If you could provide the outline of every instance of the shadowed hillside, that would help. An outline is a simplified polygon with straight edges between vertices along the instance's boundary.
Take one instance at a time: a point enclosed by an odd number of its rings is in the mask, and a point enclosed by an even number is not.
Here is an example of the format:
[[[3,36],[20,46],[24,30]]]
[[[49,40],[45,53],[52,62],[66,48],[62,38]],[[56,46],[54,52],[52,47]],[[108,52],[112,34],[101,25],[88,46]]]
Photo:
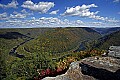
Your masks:
[[[16,32],[8,32],[4,34],[0,34],[0,38],[9,39],[16,39],[26,37],[30,38],[29,37],[20,33]]]
[[[115,46],[119,46],[120,44],[120,31],[116,31],[116,32],[110,34],[103,37],[99,39],[98,38],[98,42],[95,47],[102,49],[108,49],[110,47],[108,46],[114,45]]]
[[[108,34],[115,32],[120,30],[120,27],[115,27],[113,28],[91,28],[93,29],[101,34],[105,35]]]
[[[42,34],[47,31],[50,30],[52,30],[52,28],[18,28],[10,29],[12,28],[8,29],[10,28],[6,29],[2,29],[0,30],[0,34],[4,34],[12,32],[16,32],[26,35],[30,37],[36,37],[41,34]]]

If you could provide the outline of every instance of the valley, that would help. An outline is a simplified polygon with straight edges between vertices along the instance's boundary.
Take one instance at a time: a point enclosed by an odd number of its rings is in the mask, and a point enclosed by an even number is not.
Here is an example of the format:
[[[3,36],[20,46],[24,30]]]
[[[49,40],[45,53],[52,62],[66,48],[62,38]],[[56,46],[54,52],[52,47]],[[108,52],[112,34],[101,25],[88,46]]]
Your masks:
[[[17,78],[18,80],[25,79],[30,79],[28,80],[36,79],[40,80],[41,79],[48,76],[53,76],[55,77],[56,75],[65,73],[69,66],[71,62],[78,61],[84,58],[94,56],[99,56],[105,52],[106,52],[107,48],[108,47],[112,45],[120,45],[119,38],[119,37],[120,31],[116,30],[116,31],[110,34],[103,36],[99,33],[94,30],[94,29],[86,27],[82,28],[83,27],[76,28],[78,27],[71,28],[73,27],[68,27],[64,28],[38,28],[18,29],[1,29],[0,32],[0,51],[1,53],[0,54],[1,72],[0,74],[2,79],[16,80]]]

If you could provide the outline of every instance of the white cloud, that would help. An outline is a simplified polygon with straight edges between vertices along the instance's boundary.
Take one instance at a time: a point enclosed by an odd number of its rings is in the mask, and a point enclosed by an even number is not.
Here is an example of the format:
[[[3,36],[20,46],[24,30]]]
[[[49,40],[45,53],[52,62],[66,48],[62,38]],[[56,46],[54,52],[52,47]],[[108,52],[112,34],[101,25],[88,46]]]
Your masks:
[[[63,20],[58,18],[52,17],[47,17],[49,18],[43,17],[42,17],[38,20],[42,23],[39,23],[44,25],[42,26],[46,26],[57,27],[66,27],[75,26],[79,26],[83,25],[83,21],[79,20],[73,21],[71,21],[67,19],[63,19]]]
[[[84,4],[81,6],[79,6],[68,8],[67,9],[62,15],[63,16],[77,16],[82,17],[89,18],[102,21],[109,22],[118,22],[118,20],[107,18],[109,17],[105,17],[99,16],[97,15],[99,11],[93,12],[90,11],[90,8],[94,7],[98,7],[98,6],[94,4],[88,5],[84,5]]]
[[[77,20],[76,23],[79,24],[83,24],[83,21],[79,20]]]
[[[120,0],[113,0],[113,2],[118,3],[120,2]]]
[[[97,15],[99,11],[93,12],[90,11],[90,8],[94,7],[98,7],[98,6],[94,4],[88,5],[83,4],[82,6],[79,6],[68,8],[67,9],[62,15],[65,16],[74,16],[85,17],[94,19],[99,20],[105,20],[106,18],[99,16],[97,16]]]
[[[14,19],[19,18],[26,18],[26,15],[24,14],[18,13],[14,13],[16,14],[10,14],[10,18]]]
[[[20,13],[19,13],[15,11],[14,10],[13,14],[10,14],[9,18],[12,19],[21,19],[21,18],[25,19],[27,16],[32,15],[34,14],[32,13],[28,13],[24,8],[23,11],[22,9]]]
[[[18,2],[15,0],[11,0],[13,1],[7,4],[8,5],[0,4],[1,9],[2,8],[17,8]]]
[[[106,26],[108,25],[103,22],[89,22],[86,24],[92,27],[98,27],[105,26],[106,24]]]
[[[20,11],[22,12],[20,13],[27,15],[28,16],[29,15],[33,15],[33,12],[28,12],[24,9]]]
[[[67,10],[61,15],[66,16],[75,16],[86,17],[90,17],[95,15],[99,12],[98,11],[96,12],[92,12],[91,13],[90,8],[94,7],[98,7],[94,4],[88,5],[83,4],[82,6],[78,6],[69,8],[68,6]]]
[[[27,13],[28,12],[24,9],[20,11],[23,13]]]
[[[23,11],[22,9],[20,13],[19,13],[15,11],[14,10],[13,14],[10,14],[9,19],[18,19],[25,18],[30,15],[34,15],[32,13],[28,13],[24,8]]]
[[[60,11],[58,10],[56,10],[49,13],[50,14],[56,14]]]
[[[62,19],[54,17],[43,17],[39,18],[31,17],[32,18],[28,20],[15,18],[13,17],[18,17],[16,16],[12,17],[15,19],[10,19],[6,21],[2,22],[0,22],[0,28],[3,28],[4,25],[6,28],[16,27],[17,26],[19,28],[24,28],[39,27],[120,27],[120,21],[112,20],[114,21],[110,20],[109,22],[100,21],[92,22],[84,22],[80,20],[72,20],[74,21],[66,19]],[[17,15],[19,13],[15,14]]]
[[[76,26],[80,26],[79,27],[83,25],[83,22],[80,20],[74,21],[70,21],[67,19],[62,19],[64,20],[54,17],[42,17],[38,19],[37,19],[34,17],[33,17],[29,20],[23,20],[15,19],[11,19],[2,23],[1,21],[0,23],[0,27],[4,27],[2,26],[9,27],[17,27],[15,26],[20,27],[26,28],[27,26],[27,28],[30,27],[28,28],[33,27],[68,27],[72,26],[72,27]]]
[[[7,20],[8,18],[8,16],[6,12],[2,13],[0,15],[0,20]]]
[[[33,11],[37,11],[41,13],[45,13],[50,9],[53,7],[54,7],[55,3],[54,5],[54,2],[44,2],[34,3],[30,0],[28,0],[24,2],[22,6],[24,8],[25,8],[29,9]]]
[[[39,20],[41,24],[46,25],[44,26],[49,25],[47,26],[52,25],[56,25],[61,24],[61,20],[59,18],[51,17],[45,18],[47,17],[41,17]]]
[[[120,23],[120,20],[112,19],[108,19],[105,21],[115,23]]]
[[[22,10],[20,11],[22,12],[18,12],[14,11],[12,14],[8,14],[5,12],[0,14],[0,20],[4,20],[2,21],[6,20],[17,19],[24,19],[29,16],[32,15],[33,15],[33,13],[29,13],[24,9]]]
[[[7,17],[7,13],[5,12],[3,13],[2,14],[1,12],[0,17]]]
[[[107,21],[109,19],[107,17],[103,17],[95,15],[88,17],[91,18],[98,20]]]

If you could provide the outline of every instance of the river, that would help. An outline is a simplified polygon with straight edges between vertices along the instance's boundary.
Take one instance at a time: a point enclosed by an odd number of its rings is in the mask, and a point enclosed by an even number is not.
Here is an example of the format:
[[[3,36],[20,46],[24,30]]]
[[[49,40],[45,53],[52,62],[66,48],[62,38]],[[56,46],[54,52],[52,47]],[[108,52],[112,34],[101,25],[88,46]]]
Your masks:
[[[28,42],[34,39],[35,38],[31,38],[27,40],[26,40],[23,42],[19,44],[12,48],[10,52],[8,53],[11,55],[19,58],[23,58],[26,57],[22,54],[20,54],[16,51],[18,47],[26,43],[27,42]]]

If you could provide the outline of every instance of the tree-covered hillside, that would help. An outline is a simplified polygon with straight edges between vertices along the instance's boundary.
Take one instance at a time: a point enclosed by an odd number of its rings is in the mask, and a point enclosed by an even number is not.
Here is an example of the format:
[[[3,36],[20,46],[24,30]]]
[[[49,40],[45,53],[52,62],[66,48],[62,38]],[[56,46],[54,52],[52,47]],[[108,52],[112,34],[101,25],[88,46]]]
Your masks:
[[[120,30],[115,32],[114,32],[99,39],[98,38],[98,43],[96,45],[97,48],[104,49],[108,49],[110,45],[111,47],[112,45],[115,46],[120,46]]]
[[[44,34],[43,35],[39,35],[36,39],[32,40],[25,44],[19,47],[17,51],[20,52],[24,53],[22,54],[29,52],[31,53],[36,52],[44,52],[55,53],[59,53],[69,51],[72,49],[73,49],[78,45],[79,45],[80,42],[87,40],[94,40],[100,37],[100,35],[98,33],[94,32],[90,32],[86,30],[83,28],[55,28],[57,29],[53,29],[49,31],[48,31]]]
[[[78,59],[93,55],[94,54],[88,54],[88,52],[84,52],[74,53],[73,51],[79,46],[81,42],[91,40],[95,40],[101,37],[101,35],[95,31],[90,29],[91,28],[39,28],[31,29],[33,28],[29,29],[1,29],[0,32],[0,65],[0,78],[6,80],[17,80],[32,79],[38,77],[40,77],[40,79],[49,74],[50,75],[56,75],[56,70],[59,74],[59,71],[63,71],[67,69],[69,65],[72,61],[76,61]],[[14,55],[21,55],[21,54],[25,56],[20,58]],[[47,72],[47,74],[45,74],[45,69]]]

